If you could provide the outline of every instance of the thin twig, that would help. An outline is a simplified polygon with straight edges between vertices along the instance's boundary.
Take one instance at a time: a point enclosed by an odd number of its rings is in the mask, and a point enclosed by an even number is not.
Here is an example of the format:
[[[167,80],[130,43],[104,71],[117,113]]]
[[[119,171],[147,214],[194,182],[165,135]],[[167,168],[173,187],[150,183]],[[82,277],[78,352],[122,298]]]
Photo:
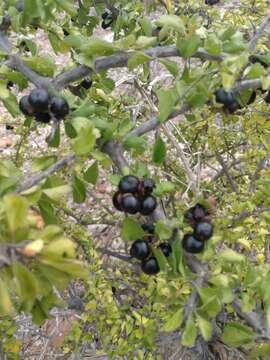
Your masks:
[[[253,38],[250,40],[249,45],[249,49],[251,52],[255,50],[257,43],[260,37],[263,36],[264,32],[269,24],[270,22],[270,14],[268,14],[263,21],[257,30]]]
[[[258,164],[254,173],[250,181],[250,183],[248,191],[250,192],[254,192],[256,188],[255,185],[256,181],[258,180],[260,176],[260,172],[264,169],[269,159],[269,157],[264,157]]]
[[[220,152],[216,152],[216,155],[217,159],[221,166],[230,184],[233,191],[237,194],[238,194],[238,190],[237,185],[234,180],[230,174],[228,169],[222,157],[219,153]]]

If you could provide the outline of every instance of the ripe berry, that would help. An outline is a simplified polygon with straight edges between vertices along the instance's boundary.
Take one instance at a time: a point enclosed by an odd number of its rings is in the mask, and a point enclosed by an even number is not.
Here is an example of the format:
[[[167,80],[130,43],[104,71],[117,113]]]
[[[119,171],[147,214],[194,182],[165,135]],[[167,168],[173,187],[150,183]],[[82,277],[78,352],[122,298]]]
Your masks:
[[[226,109],[231,113],[232,113],[238,109],[240,108],[240,106],[236,99],[234,95],[231,91],[225,91],[224,88],[221,87],[215,92],[216,102],[219,103],[223,104]]]
[[[24,115],[29,116],[33,115],[34,111],[33,107],[30,105],[29,100],[29,96],[27,95],[25,96],[24,96],[20,99],[19,106],[20,109]]]
[[[256,99],[256,93],[257,92],[253,91],[250,96],[249,101],[248,99],[247,105],[249,105],[255,101]]]
[[[193,235],[194,234],[186,234],[183,239],[182,241],[182,245],[185,251],[192,253],[199,253],[203,251],[204,247],[204,242],[202,242],[196,239]]]
[[[29,96],[29,102],[36,112],[44,112],[48,111],[49,103],[49,94],[47,90],[43,89],[36,89],[32,91]]]
[[[201,220],[205,218],[206,214],[206,210],[205,209],[202,205],[198,204],[196,204],[196,205],[187,211],[184,216],[187,221],[194,221],[196,222]]]
[[[51,117],[49,113],[35,113],[35,117],[36,121],[44,123],[49,123],[51,119]]]
[[[142,215],[150,215],[155,209],[157,205],[157,201],[156,200],[153,196],[150,195],[148,196],[142,200],[141,206],[141,210],[140,211]]]
[[[149,256],[150,252],[150,248],[147,242],[143,240],[139,239],[141,240],[136,240],[132,245],[130,250],[130,254],[131,256],[137,258],[135,259],[143,260],[147,258]]]
[[[63,97],[55,96],[51,98],[51,111],[57,119],[60,119],[65,117],[69,112],[69,105],[66,100]]]
[[[142,181],[142,185],[144,192],[144,194],[151,194],[153,191],[155,187],[155,182],[151,179],[145,179]]]
[[[150,257],[149,259],[142,261],[141,268],[143,272],[149,275],[153,275],[158,273],[160,269],[157,261],[155,257]]]
[[[213,226],[210,222],[206,221],[200,221],[195,225],[194,232],[194,236],[197,240],[201,241],[205,241],[209,239],[213,234]]]
[[[118,187],[120,192],[123,193],[136,193],[138,189],[139,183],[140,183],[139,180],[136,176],[128,175],[126,176],[124,176],[121,180]]]
[[[249,56],[249,61],[254,64],[257,63],[261,64],[264,68],[268,68],[266,67],[270,66],[258,57],[256,55],[253,55]]]
[[[270,103],[270,92],[269,90],[267,94],[264,98],[264,100],[266,103]]]
[[[208,5],[214,5],[218,3],[219,3],[220,0],[205,0],[205,4]]]
[[[122,207],[124,211],[130,214],[134,214],[140,211],[141,205],[140,207],[140,202],[137,197],[133,196],[135,195],[130,194],[123,197],[122,202]]]
[[[155,227],[153,226],[155,225],[149,224],[142,224],[141,226],[144,231],[149,234],[154,234]]]
[[[171,246],[170,244],[165,242],[166,243],[161,243],[159,246],[159,247],[162,251],[165,257],[167,257],[171,254],[172,250]]]
[[[80,84],[83,88],[88,89],[90,89],[92,85],[92,81],[89,77],[89,79],[84,79]]]
[[[118,210],[121,211],[123,211],[122,202],[122,195],[119,191],[117,192],[113,195],[113,199],[112,199],[114,207]]]

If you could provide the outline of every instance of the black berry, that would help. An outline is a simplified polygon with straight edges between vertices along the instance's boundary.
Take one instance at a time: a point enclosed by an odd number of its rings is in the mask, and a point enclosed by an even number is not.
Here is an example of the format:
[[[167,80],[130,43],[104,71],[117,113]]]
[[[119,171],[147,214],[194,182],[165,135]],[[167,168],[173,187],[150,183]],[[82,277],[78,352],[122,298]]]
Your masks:
[[[205,241],[209,239],[213,234],[213,226],[210,222],[206,221],[200,221],[195,225],[194,232],[194,236],[197,240],[201,241]]]
[[[172,250],[171,245],[168,243],[161,243],[159,246],[159,247],[165,256],[166,257],[167,257],[171,254]]]
[[[254,90],[251,94],[249,99],[247,103],[249,105],[252,103],[256,100],[256,93]]]
[[[258,57],[259,56],[253,55],[252,54],[249,58],[249,61],[254,64],[255,63],[259,63],[265,68],[267,68],[269,65]]]
[[[123,211],[122,202],[122,195],[119,191],[117,192],[113,195],[113,199],[112,199],[114,207],[118,210],[121,211]]]
[[[6,130],[13,130],[14,128],[14,126],[9,124],[6,124]]]
[[[149,234],[154,234],[155,229],[154,225],[150,224],[142,224],[141,226],[144,231]]]
[[[264,98],[264,100],[265,102],[270,104],[270,92],[269,90],[267,94]]]
[[[44,123],[49,123],[51,119],[51,117],[49,113],[35,113],[35,117],[36,121]]]
[[[130,251],[130,255],[135,258],[140,260],[144,260],[149,256],[150,252],[150,248],[147,242],[143,240],[139,239],[141,240],[136,240],[132,245]]]
[[[19,106],[20,109],[24,115],[29,116],[33,115],[34,111],[33,107],[30,105],[29,100],[29,96],[27,95],[25,96],[24,96],[20,99]]]
[[[61,119],[68,115],[69,111],[69,105],[66,100],[63,97],[55,96],[51,98],[51,111],[57,119]]]
[[[182,245],[185,251],[189,252],[190,253],[199,253],[203,251],[204,247],[204,242],[202,242],[196,239],[193,235],[194,234],[185,234],[184,237],[182,241]]]
[[[219,3],[220,0],[205,0],[205,4],[208,5],[214,5],[218,3]]]
[[[84,79],[80,84],[83,88],[88,89],[90,89],[92,85],[92,80],[90,79]]]
[[[121,180],[118,187],[120,192],[123,193],[136,193],[138,189],[139,183],[140,183],[139,180],[136,176],[128,175],[126,176],[124,176]]]
[[[155,182],[151,179],[144,179],[142,182],[142,186],[145,194],[151,194],[153,191],[155,187]]]
[[[47,90],[43,89],[36,89],[32,91],[29,96],[29,102],[32,107],[33,107],[35,112],[44,112],[48,111],[49,105],[49,94]]]
[[[134,214],[140,211],[140,202],[137,197],[133,196],[135,195],[130,194],[123,197],[122,202],[122,206],[124,211],[130,214]]]
[[[148,196],[142,200],[141,206],[141,210],[140,211],[142,215],[150,215],[155,209],[157,205],[157,201],[156,200],[153,196],[150,195]]]
[[[228,92],[223,89],[222,87],[215,92],[216,102],[219,103],[223,104],[226,109],[231,113],[232,113],[238,109],[240,108],[240,106],[235,97],[233,93],[234,92],[228,91]]]
[[[160,269],[157,261],[155,257],[150,257],[149,259],[142,261],[141,268],[143,272],[149,275],[153,275],[158,273]]]

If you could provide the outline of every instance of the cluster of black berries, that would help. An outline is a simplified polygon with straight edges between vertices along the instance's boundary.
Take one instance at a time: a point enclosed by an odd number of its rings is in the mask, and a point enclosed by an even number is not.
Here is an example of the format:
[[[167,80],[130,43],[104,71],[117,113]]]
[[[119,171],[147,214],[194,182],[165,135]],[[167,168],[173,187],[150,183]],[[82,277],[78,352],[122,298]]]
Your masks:
[[[52,115],[59,120],[64,118],[69,112],[69,106],[67,102],[63,97],[55,96],[50,96],[47,90],[43,89],[34,89],[29,95],[23,96],[20,100],[19,105],[20,109],[24,115],[29,116],[34,116],[37,121],[44,123],[48,123],[51,119]]]
[[[182,241],[182,245],[185,250],[190,253],[199,253],[203,251],[205,242],[210,239],[213,234],[213,226],[207,219],[209,214],[203,206],[199,204],[197,204],[189,210],[185,215],[186,219],[193,228],[193,233],[185,234]]]
[[[112,14],[107,11],[105,11],[101,16],[103,20],[101,26],[104,30],[105,29],[109,28],[112,24],[114,20],[114,18]]]
[[[120,181],[118,187],[118,191],[114,194],[113,199],[113,204],[117,210],[125,212],[131,214],[141,213],[143,215],[150,215],[155,209],[157,205],[157,202],[155,197],[151,195],[154,189],[155,185],[154,181],[151,179],[144,179],[141,181],[135,176],[129,175],[123,177]]]
[[[93,83],[91,79],[92,78],[85,78],[80,84],[81,88],[82,86],[83,88],[88,90],[89,89],[92,87],[92,83]]]
[[[231,91],[227,91],[222,87],[215,92],[215,94],[216,102],[222,104],[223,104],[224,109],[226,109],[229,113],[233,113],[237,110],[242,108],[241,104],[237,101],[235,94]],[[251,94],[247,104],[248,105],[254,102],[256,98],[256,93],[254,90]]]
[[[141,261],[141,268],[143,272],[149,275],[153,275],[158,273],[160,269],[159,268],[158,262],[156,258],[152,252],[151,245],[156,239],[154,233],[154,226],[147,224],[142,224],[142,229],[147,233],[143,239],[139,239],[135,241],[132,245],[130,249],[130,255],[135,258]],[[158,246],[166,257],[170,255],[172,251],[170,244],[165,241]]]

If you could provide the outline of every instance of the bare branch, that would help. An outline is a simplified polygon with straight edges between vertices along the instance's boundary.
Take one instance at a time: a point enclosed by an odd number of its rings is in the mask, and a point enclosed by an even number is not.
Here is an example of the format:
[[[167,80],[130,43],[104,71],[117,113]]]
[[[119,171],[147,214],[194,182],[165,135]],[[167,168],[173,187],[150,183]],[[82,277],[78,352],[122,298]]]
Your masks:
[[[258,41],[261,36],[263,36],[264,32],[269,24],[270,22],[270,14],[268,14],[263,21],[257,30],[253,38],[250,40],[249,45],[249,49],[250,51],[254,51],[256,47]]]
[[[118,252],[112,251],[107,248],[99,247],[101,248],[97,248],[96,250],[104,255],[108,255],[109,256],[114,257],[123,261],[131,263],[131,261],[132,257],[124,254],[122,254]]]
[[[260,172],[265,168],[267,163],[269,159],[269,157],[264,157],[258,164],[254,173],[250,181],[249,190],[247,191],[252,192],[256,191],[255,190],[255,183],[260,177]]]
[[[31,188],[36,185],[40,182],[45,179],[49,176],[66,166],[70,164],[76,159],[76,155],[70,155],[63,158],[58,161],[53,165],[47,169],[36,173],[31,176],[31,175],[24,181],[20,184],[18,186],[16,190],[19,193],[23,192]]]
[[[258,207],[252,212],[247,211],[249,210],[244,210],[243,212],[236,216],[232,219],[232,225],[230,226],[234,226],[235,223],[239,221],[249,217],[252,216],[257,216],[261,213],[266,212],[270,212],[270,207]]]
[[[234,180],[230,174],[228,169],[222,157],[219,153],[220,152],[216,152],[216,155],[217,159],[221,166],[231,186],[232,190],[236,193],[238,193],[238,190],[237,185]]]
[[[120,52],[114,55],[109,56],[105,57],[101,57],[96,59],[94,68],[96,72],[97,71],[106,70],[112,68],[123,67],[127,66],[128,61],[129,57],[135,52],[132,51],[128,52]],[[54,86],[59,89],[64,87],[73,82],[81,79],[92,73],[92,69],[84,65],[78,67],[69,71],[63,73],[56,77],[53,81]],[[160,46],[149,49],[144,52],[147,55],[153,60],[157,58],[176,57],[180,57],[179,51],[176,46],[172,45],[166,46]],[[222,61],[225,55],[214,56],[210,55],[203,49],[198,49],[196,53],[192,56],[195,58],[199,58],[203,60]]]

